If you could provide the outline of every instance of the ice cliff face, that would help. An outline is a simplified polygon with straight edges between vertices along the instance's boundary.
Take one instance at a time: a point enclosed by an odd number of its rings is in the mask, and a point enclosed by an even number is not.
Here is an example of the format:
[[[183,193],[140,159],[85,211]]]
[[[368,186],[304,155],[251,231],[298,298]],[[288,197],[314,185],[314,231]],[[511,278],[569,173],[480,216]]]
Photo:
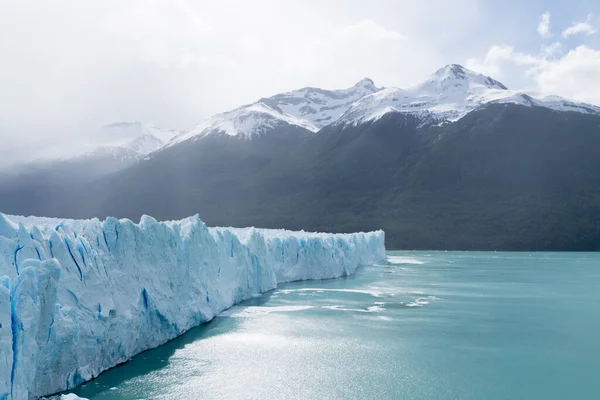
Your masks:
[[[331,278],[353,273],[359,265],[384,260],[384,232],[378,232],[336,235],[259,229],[208,228],[197,216],[174,222],[159,222],[145,215],[138,225],[128,220],[64,220],[5,216],[0,213],[0,399],[9,400],[31,399],[71,388],[142,351],[155,347],[212,318],[221,311],[253,295],[275,288],[277,283],[296,280]]]

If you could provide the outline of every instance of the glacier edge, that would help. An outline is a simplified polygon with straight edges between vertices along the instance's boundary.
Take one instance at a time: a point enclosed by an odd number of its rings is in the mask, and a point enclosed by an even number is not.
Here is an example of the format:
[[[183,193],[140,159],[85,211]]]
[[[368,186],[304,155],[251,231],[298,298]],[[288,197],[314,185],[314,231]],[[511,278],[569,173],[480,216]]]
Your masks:
[[[143,216],[138,225],[127,219],[79,220],[7,216],[0,213],[0,400],[27,400],[67,390],[95,377],[103,371],[145,350],[156,347],[209,320],[225,309],[256,294],[274,289],[280,283],[298,280],[333,278],[353,273],[359,265],[376,263],[385,260],[384,232],[337,234],[297,232],[248,228],[209,228],[196,216],[177,221],[159,222],[148,216]]]

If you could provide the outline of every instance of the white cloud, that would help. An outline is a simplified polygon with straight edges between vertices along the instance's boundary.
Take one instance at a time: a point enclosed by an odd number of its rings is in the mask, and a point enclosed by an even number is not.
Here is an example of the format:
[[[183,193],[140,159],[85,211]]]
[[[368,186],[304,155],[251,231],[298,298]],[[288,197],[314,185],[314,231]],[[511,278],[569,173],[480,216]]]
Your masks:
[[[552,58],[561,47],[554,44],[542,49],[541,54],[531,54],[515,51],[512,46],[492,46],[483,58],[472,58],[467,61],[467,67],[492,76],[502,78],[503,72],[512,68],[517,68],[516,73],[520,73],[527,85],[534,87],[528,89],[543,95],[558,95],[566,98],[600,105],[600,51],[584,45],[579,46],[569,51],[562,56]]]
[[[548,45],[543,45],[541,51],[542,55],[546,56],[547,57],[552,57],[561,53],[562,53],[562,43],[558,41]]]
[[[366,19],[354,24],[342,28],[338,33],[338,35],[345,36],[354,39],[363,39],[365,38],[379,40],[404,40],[405,36],[397,31],[389,30],[370,19]]]
[[[552,36],[551,27],[551,18],[550,11],[549,13],[548,11],[541,15],[539,24],[538,25],[537,30],[540,35],[545,38],[548,38]]]
[[[0,149],[14,149],[0,154],[0,161],[29,157],[42,148],[54,147],[73,152],[80,144],[87,146],[104,141],[95,134],[97,127],[113,122],[137,120],[163,127],[188,130],[210,115],[252,102],[261,97],[306,86],[329,88],[346,88],[365,76],[373,78],[378,85],[410,85],[443,65],[465,58],[470,50],[465,41],[479,48],[486,45],[489,31],[499,35],[506,24],[490,24],[487,6],[476,0],[397,2],[382,0],[307,0],[297,1],[261,0],[196,1],[190,0],[107,0],[92,2],[61,0],[46,2],[38,0],[0,0]],[[438,34],[443,25],[444,35]],[[514,18],[512,12],[505,20]]]
[[[586,21],[576,22],[562,32],[562,37],[566,38],[573,35],[580,34],[590,35],[595,33],[596,29],[592,25],[592,18],[593,18],[592,14],[589,14]]]
[[[336,74],[344,74],[348,73],[353,76],[352,80],[357,80],[367,76],[381,76],[386,75],[392,78],[396,72],[392,70],[396,61],[405,55],[418,50],[415,46],[416,42],[408,41],[404,34],[389,29],[369,18],[358,22],[335,28],[311,43],[308,53],[312,55],[314,62],[312,66],[314,71],[336,70]],[[380,61],[378,65],[373,64],[376,59]],[[346,69],[342,66],[352,66]]]
[[[561,41],[556,41],[550,44],[543,44],[538,54],[518,51],[513,46],[505,45],[495,45],[490,47],[483,57],[468,58],[466,65],[470,68],[499,79],[509,76],[515,81],[519,82],[518,86],[532,92],[543,95],[558,95],[566,98],[600,105],[600,51],[585,45],[581,45],[565,52]],[[562,36],[566,38],[579,33],[590,34],[594,33],[595,29],[592,25],[593,17],[591,13],[584,22],[577,22],[562,32]],[[544,39],[552,36],[550,25],[550,13],[546,12],[541,16],[537,31]]]
[[[546,94],[554,94],[563,96],[569,98],[600,105],[600,51],[584,45],[581,45],[570,51],[563,57],[554,61],[544,63],[542,67],[535,73],[534,77],[540,91]]]
[[[496,45],[491,47],[483,58],[471,58],[466,61],[465,66],[470,69],[489,76],[495,77],[499,79],[502,78],[502,64],[511,59],[514,49],[512,46],[502,45]]]
[[[468,68],[495,78],[500,79],[504,76],[503,71],[507,64],[511,63],[518,66],[535,67],[544,61],[537,57],[529,54],[520,52],[516,52],[512,46],[504,45],[496,45],[491,47],[483,58],[471,58],[467,60],[466,67]]]

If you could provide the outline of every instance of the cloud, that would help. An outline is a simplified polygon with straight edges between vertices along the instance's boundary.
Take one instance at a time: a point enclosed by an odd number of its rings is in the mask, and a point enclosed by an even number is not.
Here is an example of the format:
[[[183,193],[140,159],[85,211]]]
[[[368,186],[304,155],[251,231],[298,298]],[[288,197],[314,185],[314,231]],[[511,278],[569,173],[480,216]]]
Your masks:
[[[562,37],[567,38],[572,35],[581,34],[590,35],[595,33],[596,29],[592,26],[591,22],[593,17],[590,13],[585,21],[577,22],[574,23],[562,32]]]
[[[516,51],[512,46],[492,46],[482,58],[472,58],[466,62],[467,67],[492,76],[502,78],[503,72],[512,68],[517,68],[516,74],[520,73],[532,88],[528,89],[543,95],[558,95],[566,98],[600,105],[600,51],[584,45],[580,45],[561,56],[555,57],[560,49],[560,43],[555,43],[546,47],[538,54],[530,54]]]
[[[541,53],[546,57],[552,57],[561,53],[562,51],[562,43],[561,43],[557,41],[551,44],[542,46]]]
[[[405,34],[389,28],[372,19],[363,19],[340,26],[333,26],[322,32],[318,38],[304,38],[291,46],[282,44],[290,54],[289,59],[279,62],[282,69],[288,73],[301,75],[318,76],[321,81],[312,82],[311,86],[337,88],[329,82],[342,78],[351,85],[365,77],[372,77],[378,84],[382,84],[382,78],[392,82],[400,75],[399,71],[410,71],[414,68],[418,68],[418,60],[412,65],[402,65],[402,60],[410,55],[421,51],[421,60],[428,60],[432,51],[420,48],[419,40],[408,40],[409,36]]]
[[[218,40],[219,30],[200,10],[184,0],[174,0],[170,2],[150,1],[148,5],[138,1],[129,2],[121,12],[109,15],[104,21],[104,27],[109,35],[116,40],[126,40],[131,42],[135,54],[144,62],[154,64],[162,68],[185,68],[193,66],[202,67],[227,67],[235,64],[231,56],[227,54],[223,54],[222,50],[211,44]]]
[[[209,116],[274,94],[307,86],[335,89],[348,87],[367,75],[379,85],[400,86],[412,84],[444,64],[464,59],[469,53],[471,46],[486,46],[490,30],[498,34],[506,24],[490,24],[486,7],[476,0],[425,0],[418,2],[343,0],[305,0],[299,1],[259,0],[198,1],[188,0],[105,0],[96,2],[20,0],[0,0],[0,89],[0,148],[13,150],[0,153],[0,159],[25,159],[48,147],[71,153],[105,142],[97,128],[111,122],[136,120],[162,127],[182,130],[191,128]],[[444,26],[444,35],[439,34],[439,26]],[[484,25],[486,34],[477,35]],[[515,18],[512,12],[505,19]]]
[[[554,61],[545,62],[541,68],[535,72],[534,78],[541,92],[547,94],[556,94],[564,97],[600,105],[600,51],[583,45],[569,51],[565,56]]]
[[[566,98],[600,105],[600,51],[587,45],[580,45],[567,51],[563,49],[563,43],[556,41],[550,44],[543,44],[538,53],[517,51],[514,46],[506,45],[491,45],[482,57],[469,58],[466,63],[467,67],[500,79],[507,77],[519,83],[517,86],[540,95],[558,95]],[[566,38],[578,34],[591,34],[597,32],[592,25],[593,15],[589,14],[586,21],[574,23],[562,32],[562,36]],[[550,24],[550,12],[545,12],[540,18],[538,32],[544,39],[552,36]]]
[[[537,30],[540,35],[545,38],[547,38],[552,37],[551,26],[551,18],[550,11],[549,13],[548,11],[541,15],[539,24],[538,25]]]
[[[366,19],[354,24],[342,28],[338,33],[338,35],[349,37],[354,39],[358,38],[362,39],[367,38],[373,40],[404,40],[405,36],[397,31],[389,30],[370,19]]]
[[[487,52],[483,58],[471,58],[467,60],[466,67],[481,73],[500,79],[504,76],[503,71],[508,63],[514,64],[518,66],[535,67],[543,63],[543,60],[533,55],[515,51],[513,46],[503,45],[493,45]]]

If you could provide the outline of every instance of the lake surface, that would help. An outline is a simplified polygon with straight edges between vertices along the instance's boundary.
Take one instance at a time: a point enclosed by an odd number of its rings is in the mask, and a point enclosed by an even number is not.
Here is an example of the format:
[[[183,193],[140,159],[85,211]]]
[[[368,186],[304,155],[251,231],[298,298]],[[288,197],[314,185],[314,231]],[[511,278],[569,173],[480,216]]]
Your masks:
[[[389,264],[360,268],[354,276],[337,280],[307,281],[282,285],[276,290],[235,307],[208,323],[159,348],[140,354],[128,363],[106,372],[73,393],[95,400],[170,399],[557,399],[600,399],[600,254],[584,253],[393,252],[389,252]]]

